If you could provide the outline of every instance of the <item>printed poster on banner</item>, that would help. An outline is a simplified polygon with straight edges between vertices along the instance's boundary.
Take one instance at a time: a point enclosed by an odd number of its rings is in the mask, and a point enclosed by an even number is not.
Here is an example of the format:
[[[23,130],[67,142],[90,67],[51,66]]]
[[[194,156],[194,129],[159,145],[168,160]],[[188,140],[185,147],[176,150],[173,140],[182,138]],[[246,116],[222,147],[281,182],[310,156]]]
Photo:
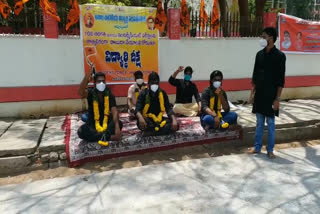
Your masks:
[[[320,22],[304,20],[296,17],[279,13],[279,30],[280,46],[280,50],[286,53],[303,54],[320,54]]]
[[[133,72],[140,70],[144,73],[144,80],[146,81],[149,73],[153,72],[158,72],[158,48],[159,38],[158,31],[155,27],[156,8],[134,7],[128,7],[105,5],[98,5],[86,4],[80,6],[81,14],[80,20],[81,38],[83,46],[84,66],[85,74],[89,71],[90,66],[94,66],[97,72],[104,72],[107,78],[107,82],[111,84],[122,83],[130,83],[134,82]]]

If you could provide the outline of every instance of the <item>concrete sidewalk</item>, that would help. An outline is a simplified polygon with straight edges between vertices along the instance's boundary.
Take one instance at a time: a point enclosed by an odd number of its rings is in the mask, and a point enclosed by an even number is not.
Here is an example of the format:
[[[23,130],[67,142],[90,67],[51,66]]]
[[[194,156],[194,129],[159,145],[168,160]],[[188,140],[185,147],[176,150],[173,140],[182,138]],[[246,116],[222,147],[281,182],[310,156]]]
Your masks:
[[[312,213],[316,214],[320,212],[320,146],[286,149],[277,152],[278,158],[274,160],[268,159],[265,154],[255,155],[234,155],[177,162],[161,165],[156,165],[111,171],[95,174],[38,181],[24,184],[4,186],[0,187],[0,213],[101,213],[207,213]]]
[[[61,129],[65,116],[59,117],[51,117],[48,119],[22,120],[16,120],[10,119],[4,120],[0,120],[0,174],[6,170],[15,170],[26,167],[35,163],[40,163],[50,165],[50,163],[56,163],[57,161],[64,162],[66,159],[64,139],[64,133]],[[320,138],[320,100],[294,100],[287,102],[281,102],[280,118],[276,118],[277,129],[277,133],[276,137],[277,143]],[[240,145],[245,145],[252,146],[254,137],[255,125],[255,115],[251,113],[251,105],[238,105],[235,110],[239,113],[239,123],[243,128],[244,136],[242,141],[234,142]]]

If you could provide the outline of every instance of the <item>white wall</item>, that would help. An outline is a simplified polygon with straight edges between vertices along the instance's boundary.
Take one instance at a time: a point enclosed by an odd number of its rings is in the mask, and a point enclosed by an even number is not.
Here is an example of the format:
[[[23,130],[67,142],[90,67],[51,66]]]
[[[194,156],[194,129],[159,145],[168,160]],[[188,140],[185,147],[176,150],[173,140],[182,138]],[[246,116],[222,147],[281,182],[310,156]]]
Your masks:
[[[160,79],[167,79],[169,74],[170,73],[176,70],[179,65],[190,65],[194,70],[193,80],[205,80],[209,79],[209,76],[212,71],[217,69],[223,71],[225,79],[244,78],[250,77],[252,72],[255,55],[259,49],[258,40],[252,39],[183,39],[179,41],[165,39],[160,42]]]
[[[83,72],[83,68],[81,58],[81,52],[80,41],[78,37],[73,37],[54,39],[45,39],[44,37],[24,36],[6,37],[0,36],[0,50],[1,68],[0,72],[1,76],[0,81],[0,87],[34,86],[63,85],[68,85],[79,84],[82,78]]]
[[[232,38],[226,39],[222,38],[216,39],[189,39],[175,40],[162,39],[160,43],[160,75],[161,79],[167,79],[169,74],[177,69],[178,65],[189,65],[193,67],[195,71],[194,80],[208,80],[211,72],[217,69],[223,71],[225,79],[250,78],[252,75],[254,63],[256,54],[260,49],[258,38]],[[314,75],[320,75],[320,55],[308,55],[286,54],[287,58],[286,67],[286,75],[289,76]]]
[[[83,62],[81,56],[80,38],[72,38],[46,39],[42,37],[26,37],[18,36],[14,37],[0,36],[0,57],[1,61],[0,76],[0,87],[37,86],[60,85],[68,85],[79,84],[83,76]],[[259,48],[258,39],[250,38],[208,39],[182,39],[178,41],[164,39],[160,39],[159,54],[160,79],[165,82],[171,74],[180,65],[189,65],[193,67],[195,71],[194,80],[207,80],[213,69],[218,69],[223,71],[226,79],[243,78],[247,78],[251,77],[255,55]],[[287,76],[308,75],[320,75],[320,55],[297,55],[287,54]]]

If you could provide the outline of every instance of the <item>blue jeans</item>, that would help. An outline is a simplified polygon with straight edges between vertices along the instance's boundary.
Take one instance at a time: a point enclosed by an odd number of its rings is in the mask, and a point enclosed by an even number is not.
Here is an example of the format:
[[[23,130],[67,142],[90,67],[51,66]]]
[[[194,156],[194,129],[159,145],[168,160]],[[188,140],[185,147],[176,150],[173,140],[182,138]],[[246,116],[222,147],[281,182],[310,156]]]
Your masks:
[[[267,117],[262,114],[258,113],[256,113],[256,127],[255,142],[254,146],[256,151],[260,152],[262,147],[262,143],[264,131],[265,121],[267,121],[268,131],[268,139],[267,152],[273,152],[273,150],[275,142],[275,117]]]
[[[87,122],[88,121],[88,117],[89,117],[88,113],[84,113],[81,115],[81,119],[83,122]]]
[[[225,122],[229,123],[230,125],[238,123],[237,122],[237,117],[238,117],[237,113],[233,112],[226,112],[228,113],[222,112],[222,120]],[[201,118],[201,124],[203,127],[208,126],[209,126],[210,129],[213,129],[214,127],[214,117],[211,115],[202,115]]]

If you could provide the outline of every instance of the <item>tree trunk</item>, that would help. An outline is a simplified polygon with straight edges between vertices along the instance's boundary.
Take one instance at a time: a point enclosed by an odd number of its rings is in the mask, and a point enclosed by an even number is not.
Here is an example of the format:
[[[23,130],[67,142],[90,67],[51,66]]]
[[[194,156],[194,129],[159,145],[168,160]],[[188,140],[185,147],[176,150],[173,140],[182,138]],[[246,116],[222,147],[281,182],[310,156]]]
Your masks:
[[[227,8],[226,0],[219,0],[220,17],[220,28],[222,28],[223,32],[223,36],[225,37],[229,37],[230,35],[230,33],[228,29],[226,21],[227,17],[227,12],[226,8]]]
[[[256,9],[255,14],[256,17],[262,17],[264,12],[264,7],[267,0],[255,0]]]
[[[261,33],[263,25],[264,5],[265,7],[266,0],[255,0],[256,9],[255,14],[255,21],[253,27],[253,31],[254,35],[259,36],[260,32]]]
[[[165,0],[163,1],[164,7],[163,8],[166,14],[166,15],[168,19],[168,10],[167,12],[168,8],[168,5],[171,0]],[[164,38],[167,34],[168,28],[168,22],[167,20],[167,24],[166,24],[164,32],[163,31],[162,35]]]
[[[168,5],[171,0],[164,0],[163,4],[164,2],[164,10],[167,16]]]
[[[243,36],[249,36],[250,27],[249,24],[249,11],[248,0],[238,0],[240,15],[240,35]]]

